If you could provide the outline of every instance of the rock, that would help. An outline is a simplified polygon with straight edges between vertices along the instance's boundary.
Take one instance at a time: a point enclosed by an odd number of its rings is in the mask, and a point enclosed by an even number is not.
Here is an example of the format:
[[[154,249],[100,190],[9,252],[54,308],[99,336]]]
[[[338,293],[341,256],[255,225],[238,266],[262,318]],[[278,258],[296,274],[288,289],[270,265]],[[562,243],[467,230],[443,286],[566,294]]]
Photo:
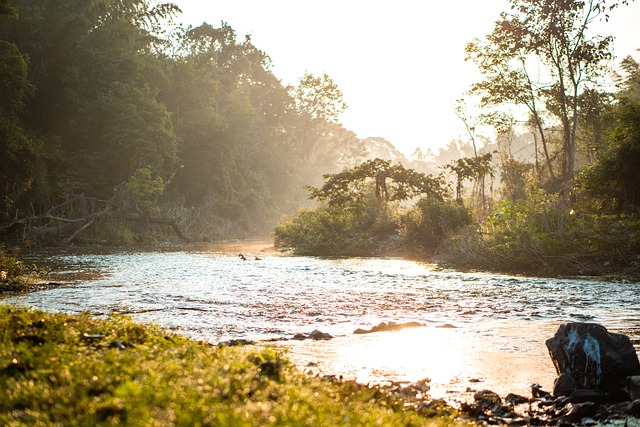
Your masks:
[[[563,373],[558,376],[554,382],[553,389],[553,396],[557,397],[562,396],[569,396],[577,387],[576,381],[569,374]]]
[[[569,395],[569,399],[571,403],[596,402],[604,402],[606,399],[606,395],[603,391],[595,389],[576,389]]]
[[[567,414],[561,417],[558,421],[558,425],[565,424],[573,424],[585,418],[594,416],[598,409],[598,405],[592,402],[586,402],[582,403],[573,405]]]
[[[640,399],[636,399],[629,403],[626,408],[625,413],[634,417],[639,418],[640,418]]]
[[[445,324],[436,326],[436,328],[448,329],[457,328],[456,326],[452,324],[447,323]]]
[[[640,374],[640,363],[634,347],[626,335],[610,333],[603,326],[593,323],[568,323],[560,325],[554,337],[545,342],[558,374],[569,374],[575,381],[578,389],[601,389],[611,391],[625,388],[627,377]]]
[[[501,412],[502,407],[502,403],[501,399],[498,394],[492,391],[488,390],[482,390],[474,393],[474,398],[475,402],[474,405],[480,412],[485,413],[490,413]]]
[[[529,402],[529,401],[530,400],[523,396],[518,395],[513,393],[509,393],[505,398],[505,402],[512,405],[517,405]]]
[[[312,333],[306,334],[302,333],[298,333],[293,336],[292,340],[297,340],[301,341],[309,339],[316,340],[330,340],[334,337],[328,333],[320,332],[322,331],[316,329],[311,332]]]
[[[535,399],[543,398],[549,396],[550,394],[549,392],[542,390],[541,386],[538,384],[533,384],[532,383],[531,388],[532,397]]]
[[[630,397],[632,401],[640,399],[640,376],[631,376],[627,378],[627,390]]]
[[[311,332],[308,337],[313,340],[330,340],[333,338],[330,334],[326,333],[324,333],[316,329]]]
[[[498,394],[490,390],[483,390],[476,392],[474,395],[474,400],[477,402],[484,400],[490,401],[491,403],[499,405],[502,403],[501,399]]]
[[[399,324],[395,322],[382,322],[368,330],[359,328],[354,331],[354,334],[364,334],[376,332],[387,331],[394,331],[403,329],[408,328],[418,327],[422,327],[425,325],[418,322],[408,322]]]

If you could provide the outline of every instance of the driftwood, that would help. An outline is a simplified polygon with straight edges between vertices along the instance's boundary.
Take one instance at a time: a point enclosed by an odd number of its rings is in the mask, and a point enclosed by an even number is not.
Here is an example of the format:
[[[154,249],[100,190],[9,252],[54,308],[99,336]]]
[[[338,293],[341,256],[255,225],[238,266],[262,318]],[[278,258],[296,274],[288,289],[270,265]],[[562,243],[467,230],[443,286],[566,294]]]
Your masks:
[[[175,218],[149,215],[136,207],[128,207],[124,200],[121,187],[117,187],[112,198],[107,201],[82,195],[74,196],[61,204],[54,206],[43,214],[21,219],[5,225],[0,225],[0,236],[17,240],[29,239],[55,241],[67,244],[89,240],[81,237],[82,233],[89,229],[100,221],[107,220],[138,222],[147,227],[151,224],[168,225],[180,239],[186,242],[190,241],[179,225]]]

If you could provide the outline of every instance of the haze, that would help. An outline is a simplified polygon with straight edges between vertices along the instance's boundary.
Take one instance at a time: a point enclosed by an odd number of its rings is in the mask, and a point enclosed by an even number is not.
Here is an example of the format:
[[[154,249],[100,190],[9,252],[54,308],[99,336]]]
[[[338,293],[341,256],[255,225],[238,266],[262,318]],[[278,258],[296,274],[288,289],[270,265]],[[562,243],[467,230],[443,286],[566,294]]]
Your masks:
[[[387,139],[408,156],[417,148],[436,150],[456,138],[466,139],[466,133],[451,106],[478,78],[474,65],[464,61],[464,46],[475,37],[481,38],[489,32],[501,12],[509,9],[507,0],[472,1],[461,0],[426,3],[406,0],[395,1],[343,1],[335,0],[302,2],[291,0],[272,1],[246,0],[225,3],[181,0],[174,2],[182,8],[181,22],[198,25],[205,21],[216,26],[222,21],[229,23],[240,35],[250,34],[254,44],[272,58],[274,72],[284,83],[295,84],[305,71],[315,74],[327,73],[342,89],[349,108],[341,117],[342,124],[362,138],[374,136]],[[615,51],[618,61],[640,47],[637,37],[637,23],[640,18],[640,4],[634,3],[630,6],[614,11],[609,23],[596,31],[616,36]]]

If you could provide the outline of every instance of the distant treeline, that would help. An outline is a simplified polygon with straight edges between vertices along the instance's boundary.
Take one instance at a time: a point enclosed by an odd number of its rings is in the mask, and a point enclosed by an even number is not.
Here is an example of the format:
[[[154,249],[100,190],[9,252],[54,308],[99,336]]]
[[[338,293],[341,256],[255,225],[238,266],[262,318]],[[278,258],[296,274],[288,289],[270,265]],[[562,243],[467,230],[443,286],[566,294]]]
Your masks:
[[[249,36],[239,39],[233,29],[224,22],[219,28],[206,24],[193,28],[177,24],[180,12],[174,4],[159,4],[152,0],[0,0],[0,225],[38,214],[79,194],[105,201],[112,200],[115,187],[128,190],[128,206],[140,211],[163,212],[179,218],[195,237],[207,239],[267,231],[281,215],[300,205],[305,199],[304,185],[318,183],[322,173],[340,170],[342,160],[361,148],[356,137],[337,123],[337,115],[345,108],[340,91],[328,76],[302,75],[297,87],[286,86],[272,73],[269,56],[255,47]]]

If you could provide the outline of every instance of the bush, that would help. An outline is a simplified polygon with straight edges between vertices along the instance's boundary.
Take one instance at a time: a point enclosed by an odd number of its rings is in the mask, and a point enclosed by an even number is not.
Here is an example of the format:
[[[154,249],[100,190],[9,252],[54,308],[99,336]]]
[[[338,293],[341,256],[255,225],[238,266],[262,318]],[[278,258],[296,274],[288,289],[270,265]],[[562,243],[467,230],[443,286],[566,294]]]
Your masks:
[[[582,211],[575,205],[569,205],[561,196],[538,193],[528,200],[502,203],[486,220],[479,231],[468,231],[448,241],[442,251],[447,261],[460,266],[523,273],[548,274],[589,274],[620,273],[625,269],[636,269],[638,264],[637,255],[640,250],[640,218],[633,215],[610,215],[594,214],[588,210]]]
[[[37,277],[40,272],[35,265],[31,268],[26,265],[8,252],[0,249],[0,293],[5,292],[21,292],[29,289],[32,279]]]
[[[429,199],[420,199],[413,208],[400,218],[400,231],[410,246],[424,252],[435,253],[445,239],[461,229],[472,224],[473,220],[470,210],[459,204]]]
[[[305,255],[336,256],[350,255],[355,256],[369,255],[372,250],[368,234],[364,228],[363,217],[337,208],[321,207],[316,209],[302,209],[295,216],[287,218],[274,228],[274,243],[276,247],[293,249],[297,254]]]

